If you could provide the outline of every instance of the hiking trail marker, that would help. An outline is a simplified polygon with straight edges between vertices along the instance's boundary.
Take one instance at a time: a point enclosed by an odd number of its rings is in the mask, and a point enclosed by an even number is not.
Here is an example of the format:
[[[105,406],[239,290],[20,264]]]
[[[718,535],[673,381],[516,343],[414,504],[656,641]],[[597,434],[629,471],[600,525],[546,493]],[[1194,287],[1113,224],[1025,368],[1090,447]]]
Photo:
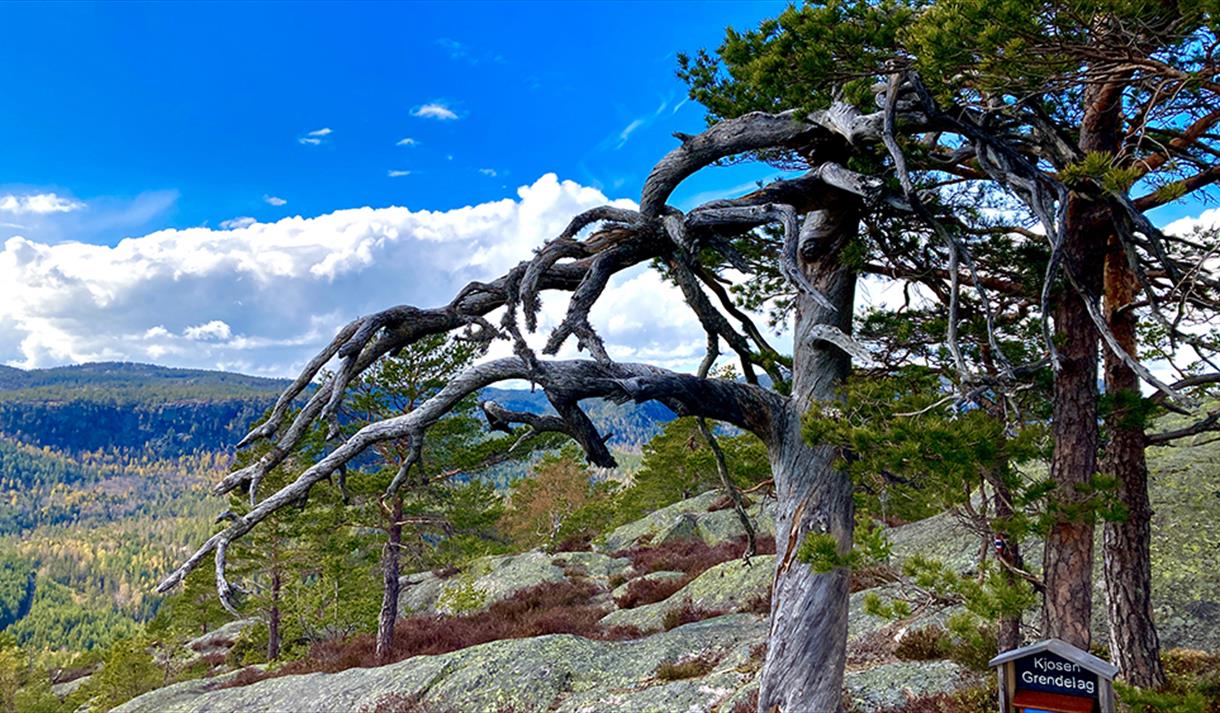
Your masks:
[[[1119,669],[1107,662],[1059,639],[1049,639],[1001,654],[990,661],[988,665],[998,671],[1000,713],[1116,713],[1113,681]]]

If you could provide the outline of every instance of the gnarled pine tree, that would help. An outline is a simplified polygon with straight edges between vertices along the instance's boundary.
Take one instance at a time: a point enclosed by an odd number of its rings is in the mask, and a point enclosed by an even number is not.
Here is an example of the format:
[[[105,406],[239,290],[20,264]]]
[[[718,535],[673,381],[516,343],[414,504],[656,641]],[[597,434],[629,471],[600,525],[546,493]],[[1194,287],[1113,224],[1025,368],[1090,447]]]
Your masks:
[[[270,439],[275,443],[258,461],[223,478],[216,491],[248,490],[253,508],[212,537],[159,587],[164,592],[210,555],[214,558],[217,589],[224,602],[234,595],[225,575],[226,549],[276,510],[296,502],[366,449],[390,440],[409,443],[408,457],[386,491],[390,498],[408,482],[429,429],[464,398],[498,381],[524,378],[543,390],[556,412],[552,417],[485,408],[491,426],[566,434],[600,467],[615,464],[602,436],[578,404],[584,398],[663,402],[677,413],[728,423],[756,434],[768,447],[778,502],[776,567],[771,610],[771,639],[761,678],[760,711],[832,711],[840,709],[847,623],[848,575],[843,568],[817,573],[795,557],[803,538],[832,539],[844,557],[852,544],[852,481],[836,469],[836,449],[802,438],[801,417],[816,402],[833,402],[854,358],[868,355],[849,335],[859,271],[910,277],[931,267],[948,297],[947,344],[961,373],[962,401],[982,387],[1001,393],[1044,362],[1011,365],[995,335],[989,285],[1001,284],[1008,265],[976,265],[968,238],[981,231],[954,215],[952,202],[938,199],[958,181],[983,181],[1015,195],[1041,223],[1044,236],[1026,231],[1030,240],[1046,239],[1049,257],[1040,303],[1044,321],[1063,265],[1069,188],[1041,166],[1046,146],[1031,138],[1032,117],[1020,113],[1014,121],[1006,106],[972,106],[929,92],[913,65],[900,57],[865,72],[881,110],[856,80],[839,96],[826,85],[813,106],[773,113],[754,111],[719,120],[698,136],[680,135],[681,145],[654,166],[644,185],[638,210],[606,206],[577,215],[562,233],[498,280],[468,284],[448,304],[433,308],[399,306],[353,321],[315,357],[277,403],[271,418],[242,441]],[[363,426],[285,487],[267,495],[258,488],[264,475],[296,448],[312,423],[333,420],[350,382],[381,356],[431,335],[456,332],[474,340],[507,339],[515,355],[472,365],[412,411]],[[670,372],[650,365],[614,362],[590,322],[589,311],[615,273],[651,261],[677,284],[717,350],[722,341],[739,359],[745,382]],[[667,203],[683,180],[709,165],[746,154],[808,168],[807,172],[733,199],[713,201],[683,213]],[[794,350],[790,361],[779,355],[725,288],[717,271],[725,267],[783,277]],[[987,319],[987,345],[998,365],[995,375],[972,373],[961,353],[958,325],[962,291],[972,291]],[[1132,219],[1119,236],[1148,263],[1181,270],[1154,249],[1163,238],[1122,193],[1106,198]],[[525,341],[522,330],[535,331],[543,291],[571,291],[567,313],[538,355]],[[1173,394],[1117,344],[1103,320],[1091,311],[1087,316],[1119,359],[1141,377]],[[870,227],[888,222],[909,224],[921,264],[911,265],[910,254]],[[341,366],[311,394],[296,418],[288,419],[289,406],[336,356]],[[550,360],[570,337],[591,359]],[[1062,360],[1046,323],[1048,362],[1062,371]],[[770,389],[758,384],[759,370],[770,376]],[[862,13],[887,9],[867,4]]]

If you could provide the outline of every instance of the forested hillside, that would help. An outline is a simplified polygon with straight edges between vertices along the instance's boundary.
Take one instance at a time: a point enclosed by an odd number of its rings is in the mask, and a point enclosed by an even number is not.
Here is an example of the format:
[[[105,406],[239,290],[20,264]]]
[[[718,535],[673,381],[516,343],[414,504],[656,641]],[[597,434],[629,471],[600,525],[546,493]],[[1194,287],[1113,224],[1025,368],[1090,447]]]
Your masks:
[[[159,573],[184,552],[192,539],[206,533],[213,514],[204,497],[211,481],[230,464],[233,437],[269,406],[284,382],[228,373],[166,368],[139,364],[102,363],[41,370],[0,369],[0,627],[31,651],[83,651],[129,634],[155,613],[161,598],[149,595]]]
[[[231,466],[234,444],[277,397],[288,382],[236,374],[125,363],[98,363],[29,371],[0,366],[0,627],[29,651],[85,652],[131,634],[155,614],[162,598],[152,593],[157,581],[209,531],[218,504],[206,496],[210,487]],[[663,407],[595,403],[590,410],[618,448],[638,450],[674,415]],[[493,389],[483,395],[509,407],[541,414],[552,410],[541,392]],[[522,466],[507,466],[498,481],[510,481]]]

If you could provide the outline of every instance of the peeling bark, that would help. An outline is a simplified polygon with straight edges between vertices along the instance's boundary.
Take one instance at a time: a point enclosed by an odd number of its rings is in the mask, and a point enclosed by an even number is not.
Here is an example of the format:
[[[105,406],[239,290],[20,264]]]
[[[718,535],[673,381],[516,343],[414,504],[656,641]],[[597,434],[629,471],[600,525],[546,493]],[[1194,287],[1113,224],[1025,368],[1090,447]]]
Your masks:
[[[801,233],[818,251],[802,258],[801,268],[809,281],[828,297],[834,309],[823,306],[805,294],[798,294],[795,315],[795,354],[792,398],[776,425],[774,444],[770,452],[778,505],[776,575],[772,593],[770,637],[760,685],[759,712],[841,711],[847,628],[849,572],[841,568],[820,574],[796,559],[797,548],[808,533],[828,533],[834,536],[843,555],[851,549],[853,525],[852,485],[849,476],[833,468],[839,454],[832,447],[807,444],[802,436],[801,417],[813,403],[838,399],[838,388],[850,369],[850,357],[834,344],[810,337],[815,326],[828,324],[850,334],[856,274],[839,262],[840,251],[855,234],[859,220],[855,202],[847,200],[837,208],[810,214]]]

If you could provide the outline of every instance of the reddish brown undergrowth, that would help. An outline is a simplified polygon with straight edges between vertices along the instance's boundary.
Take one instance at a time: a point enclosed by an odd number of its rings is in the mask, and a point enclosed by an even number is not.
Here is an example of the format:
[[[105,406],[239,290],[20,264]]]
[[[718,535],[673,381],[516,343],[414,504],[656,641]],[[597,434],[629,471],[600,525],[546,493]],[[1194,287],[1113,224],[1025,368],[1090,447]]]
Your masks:
[[[660,571],[681,571],[693,578],[715,565],[740,557],[744,551],[746,539],[742,537],[712,547],[697,539],[686,539],[667,542],[654,546],[639,546],[614,552],[612,556],[629,558],[637,575]],[[775,542],[773,537],[762,537],[757,540],[758,554],[775,554]]]
[[[690,581],[691,577],[686,576],[660,580],[639,578],[629,582],[625,594],[615,599],[620,608],[628,609],[661,601],[667,598],[681,589]]]
[[[305,658],[285,664],[271,671],[247,669],[221,687],[241,686],[270,677],[317,672],[331,673],[357,667],[370,667],[402,660],[413,656],[441,654],[496,640],[533,637],[551,634],[572,634],[601,640],[623,640],[641,637],[641,632],[633,627],[602,628],[598,623],[606,609],[591,603],[591,598],[601,590],[589,581],[569,582],[545,583],[518,592],[510,598],[493,604],[485,611],[457,617],[416,616],[400,620],[395,627],[394,649],[386,661],[376,661],[374,636],[369,634],[316,643]]]
[[[728,614],[730,610],[711,608],[704,608],[693,603],[690,599],[686,599],[680,606],[666,611],[663,617],[663,628],[668,631],[680,626]]]

